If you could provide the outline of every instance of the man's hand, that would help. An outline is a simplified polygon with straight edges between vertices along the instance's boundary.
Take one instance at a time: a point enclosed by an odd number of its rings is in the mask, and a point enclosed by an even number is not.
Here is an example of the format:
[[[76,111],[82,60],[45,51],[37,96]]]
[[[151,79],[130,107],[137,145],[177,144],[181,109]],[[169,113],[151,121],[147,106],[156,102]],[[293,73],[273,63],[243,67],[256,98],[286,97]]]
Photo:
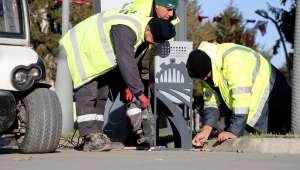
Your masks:
[[[141,109],[145,109],[149,106],[149,102],[147,97],[142,93],[141,95],[137,97],[137,99],[141,104],[139,105],[142,105],[137,107],[141,107]]]
[[[219,134],[218,137],[218,141],[222,142],[228,139],[232,139],[239,138],[237,136],[230,132],[223,132]]]
[[[133,100],[133,95],[130,90],[129,88],[124,88],[120,90],[120,100],[124,103],[125,103],[129,102]]]
[[[202,128],[204,129],[200,132],[193,138],[192,143],[193,145],[198,146],[202,146],[200,147],[204,146],[204,145],[208,138],[212,130],[212,127],[206,125]]]

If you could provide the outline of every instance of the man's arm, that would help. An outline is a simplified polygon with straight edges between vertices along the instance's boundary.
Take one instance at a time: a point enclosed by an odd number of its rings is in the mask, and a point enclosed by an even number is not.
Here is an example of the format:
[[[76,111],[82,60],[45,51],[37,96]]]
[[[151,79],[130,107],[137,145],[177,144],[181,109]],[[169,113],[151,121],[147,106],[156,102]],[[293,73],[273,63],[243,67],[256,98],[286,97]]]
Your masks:
[[[203,118],[203,125],[207,125],[211,127],[217,128],[217,124],[220,116],[220,112],[221,98],[220,94],[216,93],[205,80],[200,80],[201,85],[203,94],[204,105]]]
[[[238,50],[232,52],[225,58],[224,63],[228,66],[226,70],[224,70],[225,77],[228,81],[228,84],[230,95],[232,98],[232,116],[230,117],[231,123],[227,131],[232,132],[235,136],[239,136],[243,135],[246,126],[248,115],[250,110],[251,96],[253,72],[253,66],[249,63],[251,63],[249,59],[253,58],[249,53]]]
[[[221,102],[219,94],[214,91],[206,81],[202,80],[200,80],[201,85],[203,94],[204,105],[203,122],[203,126],[204,124],[202,131],[197,134],[192,140],[192,144],[196,146],[203,146],[208,139],[213,128],[217,128],[217,124],[220,116],[219,105],[220,107]]]
[[[143,93],[144,87],[141,81],[138,70],[137,63],[134,57],[135,57],[134,46],[137,39],[136,35],[133,30],[129,27],[124,25],[116,25],[111,27],[111,37],[114,48],[115,53],[117,57],[117,63],[120,71],[127,86],[130,90],[135,96],[138,96]]]
[[[200,132],[193,138],[192,143],[193,145],[198,146],[203,146],[208,139],[213,128],[211,126],[205,125],[203,126],[203,130]]]

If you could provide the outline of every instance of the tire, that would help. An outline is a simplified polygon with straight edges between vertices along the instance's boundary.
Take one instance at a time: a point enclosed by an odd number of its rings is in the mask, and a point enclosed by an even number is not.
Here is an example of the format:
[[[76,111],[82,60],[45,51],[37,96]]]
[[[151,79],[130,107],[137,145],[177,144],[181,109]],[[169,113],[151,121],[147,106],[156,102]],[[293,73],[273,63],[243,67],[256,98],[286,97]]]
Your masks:
[[[62,115],[61,106],[58,98],[55,92],[49,89],[45,88],[37,88],[25,97],[22,101],[26,111],[26,130],[25,135],[17,137],[17,144],[20,150],[24,153],[46,153],[53,152],[57,149],[59,142],[61,134],[62,128]]]

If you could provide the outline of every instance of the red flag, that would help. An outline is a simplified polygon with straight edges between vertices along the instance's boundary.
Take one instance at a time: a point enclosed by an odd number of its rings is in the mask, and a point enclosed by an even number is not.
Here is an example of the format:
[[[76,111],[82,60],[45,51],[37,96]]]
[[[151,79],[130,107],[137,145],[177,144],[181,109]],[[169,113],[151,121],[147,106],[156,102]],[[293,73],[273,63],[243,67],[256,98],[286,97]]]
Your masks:
[[[214,39],[210,39],[212,40],[210,40],[206,41],[211,43],[214,42]]]
[[[94,4],[92,3],[87,2],[84,0],[71,0],[69,1],[76,4],[89,5],[94,6]],[[64,0],[55,0],[55,3],[59,2],[60,3],[64,2],[62,1]]]
[[[208,16],[202,16],[198,15],[198,21],[201,22],[203,21],[201,20],[208,18]]]
[[[242,37],[242,31],[238,31],[240,32],[236,32],[235,35],[235,42],[236,44],[240,44],[240,41]]]
[[[247,30],[246,31],[246,46],[249,47],[253,47],[254,41],[254,28],[252,28]]]
[[[232,26],[238,23],[239,19],[234,18],[230,18],[230,25]]]
[[[225,42],[232,42],[233,36],[233,34],[228,34],[230,35],[226,35]]]
[[[259,28],[261,32],[261,33],[263,37],[266,33],[266,29],[268,21],[258,21],[255,26],[254,28],[256,29]]]
[[[221,22],[222,18],[217,16],[213,18],[213,22]]]
[[[216,42],[219,44],[223,43],[222,42],[222,37],[217,37]]]
[[[255,20],[246,20],[246,23],[250,22],[251,23],[255,23],[257,21]]]

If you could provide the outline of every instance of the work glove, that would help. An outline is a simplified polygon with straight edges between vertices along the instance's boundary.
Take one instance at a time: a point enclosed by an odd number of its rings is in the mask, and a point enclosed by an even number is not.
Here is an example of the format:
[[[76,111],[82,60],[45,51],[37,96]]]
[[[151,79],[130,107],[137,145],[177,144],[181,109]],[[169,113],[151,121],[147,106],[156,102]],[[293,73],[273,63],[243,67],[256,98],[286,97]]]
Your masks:
[[[120,90],[120,99],[123,103],[127,103],[133,100],[133,95],[130,90],[129,88],[124,88]]]
[[[140,96],[136,97],[138,102],[137,107],[142,108],[140,109],[145,109],[149,106],[149,102],[147,97],[142,93]]]

